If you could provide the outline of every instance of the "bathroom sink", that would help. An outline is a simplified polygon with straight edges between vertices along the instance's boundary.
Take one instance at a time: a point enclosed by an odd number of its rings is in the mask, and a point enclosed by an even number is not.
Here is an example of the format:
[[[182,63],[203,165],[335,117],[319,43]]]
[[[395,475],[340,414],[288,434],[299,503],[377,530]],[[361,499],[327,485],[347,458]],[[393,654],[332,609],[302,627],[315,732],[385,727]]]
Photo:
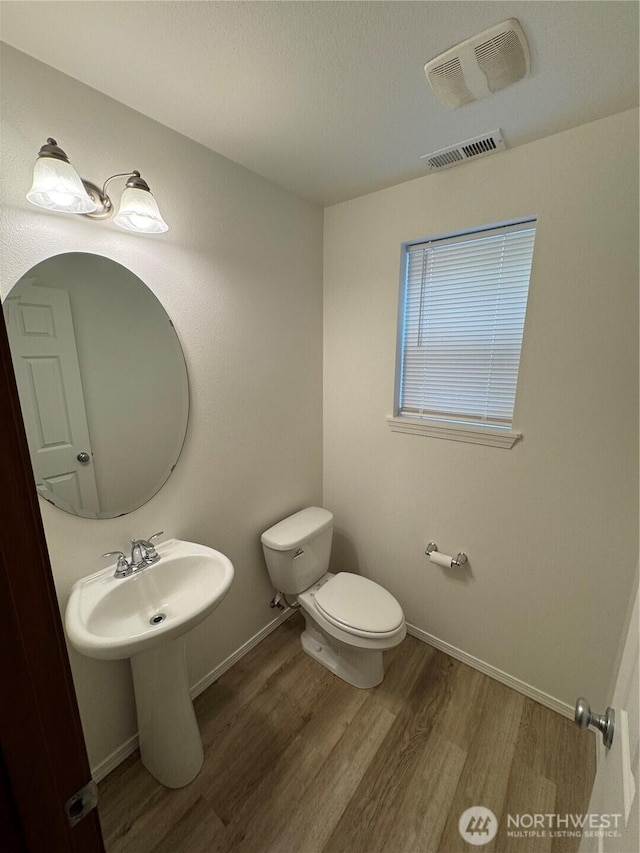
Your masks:
[[[222,553],[203,545],[172,539],[157,545],[160,561],[124,578],[114,578],[115,564],[80,580],[74,585],[66,610],[66,628],[69,639],[76,649],[87,656],[102,659],[128,658],[157,647],[184,634],[209,615],[225,597],[233,580],[234,570],[231,561]]]
[[[191,699],[186,659],[185,634],[210,614],[224,598],[232,583],[234,571],[231,561],[224,554],[203,545],[172,539],[155,546],[159,560],[126,577],[114,577],[116,564],[79,580],[73,587],[66,611],[66,631],[71,644],[84,655],[100,659],[130,658],[137,712],[139,743],[142,763],[157,780],[173,789],[189,784],[198,775],[203,763],[203,747]]]

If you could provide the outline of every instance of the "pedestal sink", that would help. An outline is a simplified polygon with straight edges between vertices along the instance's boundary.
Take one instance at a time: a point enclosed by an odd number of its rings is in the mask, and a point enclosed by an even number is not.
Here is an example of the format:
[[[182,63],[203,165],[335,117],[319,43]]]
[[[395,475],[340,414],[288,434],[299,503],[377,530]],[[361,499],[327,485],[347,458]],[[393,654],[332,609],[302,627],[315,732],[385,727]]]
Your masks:
[[[159,561],[125,578],[114,578],[115,564],[80,580],[74,585],[66,610],[66,631],[71,644],[80,652],[90,657],[101,659],[131,658],[137,710],[141,757],[143,763],[155,778],[167,787],[178,788],[190,783],[199,772],[203,761],[202,743],[189,692],[185,654],[185,634],[213,611],[226,595],[233,580],[234,570],[231,561],[219,551],[198,544],[172,539],[158,545]]]

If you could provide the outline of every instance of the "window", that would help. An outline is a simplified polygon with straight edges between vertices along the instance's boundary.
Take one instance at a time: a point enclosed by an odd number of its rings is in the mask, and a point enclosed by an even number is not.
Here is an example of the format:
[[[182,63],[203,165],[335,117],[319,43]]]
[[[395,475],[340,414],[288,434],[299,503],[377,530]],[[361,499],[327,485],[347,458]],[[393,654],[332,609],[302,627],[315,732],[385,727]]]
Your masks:
[[[404,251],[404,284],[401,297],[396,414],[390,421],[392,428],[511,447],[519,435],[511,430],[535,236],[535,219],[522,222],[406,245]]]

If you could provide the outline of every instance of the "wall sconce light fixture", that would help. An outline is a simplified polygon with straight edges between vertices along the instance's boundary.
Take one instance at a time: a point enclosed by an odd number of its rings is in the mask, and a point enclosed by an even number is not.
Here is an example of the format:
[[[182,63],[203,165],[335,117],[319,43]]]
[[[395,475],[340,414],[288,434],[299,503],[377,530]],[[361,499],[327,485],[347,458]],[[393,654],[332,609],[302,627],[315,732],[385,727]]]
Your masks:
[[[25,198],[35,205],[56,212],[79,214],[94,219],[106,219],[113,214],[113,204],[106,192],[107,184],[115,178],[127,177],[126,185],[122,195],[118,212],[114,218],[114,224],[123,229],[140,233],[162,233],[167,231],[168,227],[147,184],[137,171],[113,175],[106,180],[101,190],[94,184],[81,178],[68,160],[67,156],[54,139],[50,138],[41,148],[34,169],[33,185]]]

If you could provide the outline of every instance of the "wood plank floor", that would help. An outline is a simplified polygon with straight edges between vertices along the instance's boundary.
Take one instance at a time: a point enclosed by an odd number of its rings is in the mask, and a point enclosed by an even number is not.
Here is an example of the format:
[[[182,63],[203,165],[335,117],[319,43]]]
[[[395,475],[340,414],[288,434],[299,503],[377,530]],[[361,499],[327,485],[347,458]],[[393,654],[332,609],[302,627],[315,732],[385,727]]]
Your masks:
[[[387,654],[385,682],[371,690],[358,690],[336,678],[303,652],[298,639],[304,623],[299,615],[289,619],[194,701],[205,750],[205,764],[195,782],[175,792],[156,783],[134,754],[100,784],[100,816],[108,853],[423,853],[455,853],[476,850],[521,853],[569,853],[578,849],[579,838],[545,835],[518,837],[507,834],[507,814],[585,814],[595,770],[593,734],[580,732],[572,722],[411,637]],[[469,845],[458,833],[461,812],[474,805],[487,806],[499,819],[498,835],[483,847]]]

